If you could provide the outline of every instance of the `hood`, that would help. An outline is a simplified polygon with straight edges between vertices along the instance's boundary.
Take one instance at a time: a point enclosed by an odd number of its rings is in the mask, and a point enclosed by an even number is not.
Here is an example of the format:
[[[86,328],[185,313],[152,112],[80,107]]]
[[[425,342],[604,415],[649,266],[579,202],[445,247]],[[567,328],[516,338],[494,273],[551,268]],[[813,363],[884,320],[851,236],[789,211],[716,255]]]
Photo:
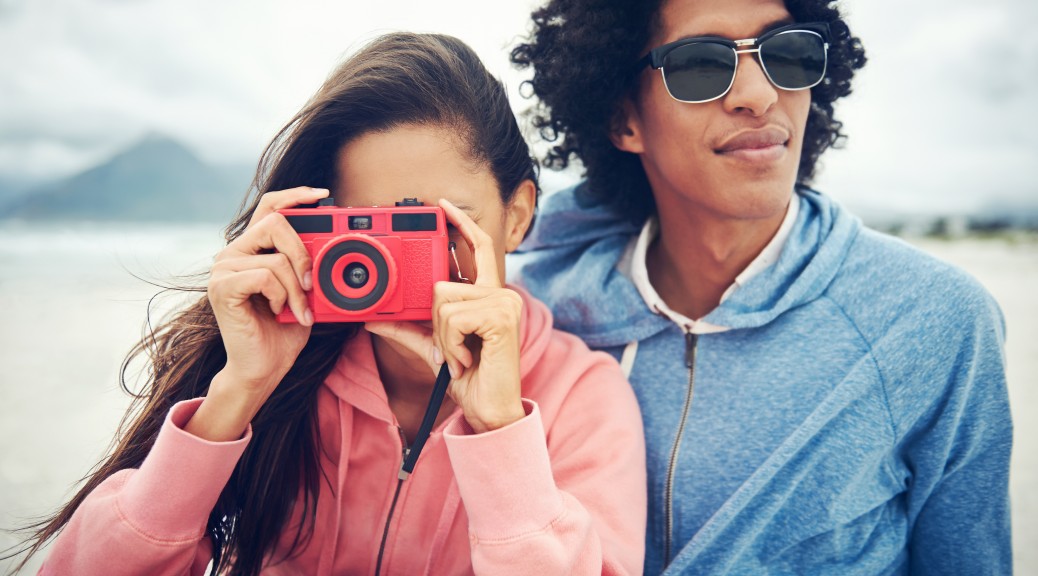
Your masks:
[[[346,345],[335,367],[324,383],[337,397],[375,416],[393,422],[385,391],[380,379],[372,347],[370,333],[362,329]],[[545,352],[551,339],[552,315],[548,308],[521,287],[511,285],[507,287],[514,290],[524,299],[520,323],[520,375],[523,379],[533,370]]]
[[[556,328],[578,334],[592,347],[609,347],[647,338],[673,325],[670,321],[650,311],[632,282],[617,269],[616,265],[629,241],[642,228],[601,207],[581,207],[576,196],[578,186],[544,197],[533,231],[514,256],[510,256],[509,269],[515,280],[547,304],[554,313]],[[702,320],[736,330],[766,325],[784,312],[818,298],[831,283],[861,227],[860,221],[829,198],[813,190],[803,188],[795,191],[800,207],[798,218],[777,262],[731,293],[725,301]]]
[[[581,193],[587,184],[583,182],[564,190],[543,196],[539,202],[534,226],[519,249],[519,253],[548,249],[588,244],[606,238],[631,235],[640,232],[641,226],[633,223],[627,219],[618,217],[614,212],[600,206],[587,205],[581,198]]]

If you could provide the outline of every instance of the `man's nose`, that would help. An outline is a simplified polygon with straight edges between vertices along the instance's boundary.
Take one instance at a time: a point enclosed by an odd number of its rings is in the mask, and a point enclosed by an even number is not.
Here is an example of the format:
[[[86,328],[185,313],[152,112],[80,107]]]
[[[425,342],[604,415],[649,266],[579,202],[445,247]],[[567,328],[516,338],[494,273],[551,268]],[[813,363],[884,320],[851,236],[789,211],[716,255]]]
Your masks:
[[[764,116],[778,100],[778,90],[769,80],[760,64],[756,53],[744,52],[739,54],[739,58],[736,75],[731,89],[724,98],[723,104],[726,110],[733,113],[742,111],[746,111],[756,117]]]

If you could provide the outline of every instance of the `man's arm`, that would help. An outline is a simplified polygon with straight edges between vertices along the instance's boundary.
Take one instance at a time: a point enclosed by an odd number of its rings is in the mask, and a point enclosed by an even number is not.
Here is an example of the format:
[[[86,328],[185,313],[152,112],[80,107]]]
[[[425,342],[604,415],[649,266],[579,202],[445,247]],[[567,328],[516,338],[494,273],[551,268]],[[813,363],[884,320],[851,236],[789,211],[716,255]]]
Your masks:
[[[933,375],[942,377],[931,384],[943,390],[904,436],[905,458],[913,472],[908,504],[910,518],[915,517],[909,543],[910,565],[912,574],[1012,574],[1012,556],[1008,485],[1012,432],[1003,354],[1004,332],[1001,315],[993,301],[985,294],[985,310],[963,305],[960,335],[948,337],[945,343],[955,347],[938,356],[949,366]]]

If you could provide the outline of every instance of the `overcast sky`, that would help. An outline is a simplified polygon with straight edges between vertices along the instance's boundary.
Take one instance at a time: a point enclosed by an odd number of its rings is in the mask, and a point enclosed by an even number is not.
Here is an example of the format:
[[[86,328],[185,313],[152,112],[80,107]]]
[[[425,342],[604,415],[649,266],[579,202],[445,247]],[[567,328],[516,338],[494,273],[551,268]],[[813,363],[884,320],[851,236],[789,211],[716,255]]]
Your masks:
[[[468,41],[514,93],[522,77],[508,67],[507,51],[527,29],[528,14],[538,2],[530,0],[470,0],[354,2],[207,0],[0,0],[0,177],[41,178],[66,175],[96,163],[151,131],[173,135],[213,162],[254,162],[263,145],[315,90],[343,55],[380,33],[399,29],[446,32]],[[1031,24],[1038,21],[1038,4],[1032,0],[853,0],[842,4],[854,32],[864,40],[870,61],[856,80],[855,93],[836,110],[851,137],[845,150],[827,153],[818,186],[843,201],[865,208],[887,206],[899,211],[934,210],[957,212],[982,208],[988,203],[1016,199],[1038,203],[1038,39]],[[527,104],[516,96],[512,103],[518,111]]]

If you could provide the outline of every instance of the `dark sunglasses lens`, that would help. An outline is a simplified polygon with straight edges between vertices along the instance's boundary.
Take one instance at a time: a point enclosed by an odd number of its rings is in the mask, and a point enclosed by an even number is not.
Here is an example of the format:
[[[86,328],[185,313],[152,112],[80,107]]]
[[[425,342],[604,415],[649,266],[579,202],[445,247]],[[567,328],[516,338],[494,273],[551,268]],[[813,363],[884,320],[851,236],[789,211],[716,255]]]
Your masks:
[[[760,57],[765,69],[772,80],[778,87],[789,90],[804,89],[815,85],[820,82],[825,72],[826,64],[826,53],[823,39],[817,34],[806,31],[791,31],[779,34],[768,39],[760,45]]]
[[[725,93],[733,81],[736,62],[736,55],[732,48],[721,44],[706,42],[698,42],[677,47],[664,56],[662,69],[667,89],[674,98],[686,102],[700,102],[714,99]]]

